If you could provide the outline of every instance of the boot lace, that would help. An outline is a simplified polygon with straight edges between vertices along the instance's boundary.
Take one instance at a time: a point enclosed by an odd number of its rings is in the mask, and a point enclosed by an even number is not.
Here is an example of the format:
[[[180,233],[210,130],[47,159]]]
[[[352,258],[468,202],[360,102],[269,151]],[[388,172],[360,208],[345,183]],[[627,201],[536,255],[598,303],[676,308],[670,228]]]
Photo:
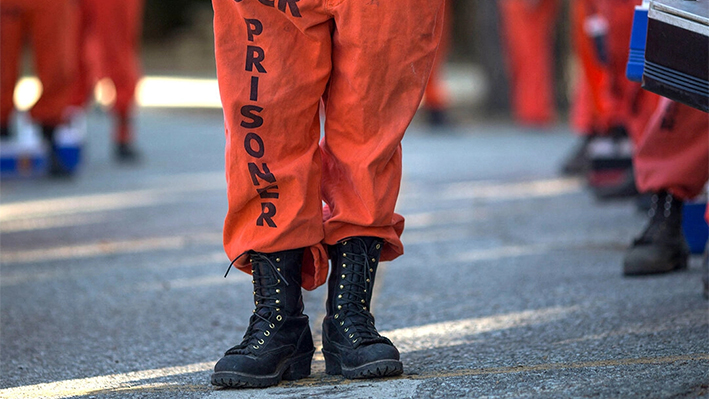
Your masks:
[[[229,349],[225,354],[243,354],[259,350],[266,340],[276,330],[276,322],[282,321],[282,316],[278,313],[282,305],[278,296],[281,292],[279,286],[289,284],[278,268],[269,257],[259,253],[252,253],[251,257],[254,292],[255,308],[250,318],[249,325],[244,335],[241,343]],[[271,272],[261,275],[261,270],[268,270]],[[267,268],[261,268],[257,265],[267,265]]]
[[[660,193],[652,195],[651,202],[651,207],[648,213],[650,220],[644,231],[634,242],[636,244],[648,244],[656,242],[670,229],[676,224],[680,223],[679,218],[680,216],[672,194],[668,193]]]
[[[334,317],[336,322],[355,347],[360,345],[379,342],[390,343],[390,341],[379,334],[375,327],[375,320],[369,308],[371,295],[372,283],[376,267],[377,260],[368,253],[366,244],[363,239],[353,238],[350,246],[344,245],[338,245],[338,251],[341,251],[341,257],[337,257],[342,261],[337,270],[341,275],[339,290],[337,292],[336,308]],[[350,251],[343,250],[346,246]]]

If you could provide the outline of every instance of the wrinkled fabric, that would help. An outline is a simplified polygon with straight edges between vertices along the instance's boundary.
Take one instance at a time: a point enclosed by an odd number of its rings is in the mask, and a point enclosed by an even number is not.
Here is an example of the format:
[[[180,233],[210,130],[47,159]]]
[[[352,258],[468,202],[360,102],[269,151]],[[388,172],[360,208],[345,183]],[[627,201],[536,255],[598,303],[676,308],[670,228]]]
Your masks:
[[[72,0],[0,0],[0,124],[6,125],[14,108],[13,97],[15,86],[19,75],[22,51],[25,40],[29,40],[33,52],[34,70],[42,85],[42,95],[30,111],[32,118],[42,125],[57,126],[64,121],[64,113],[69,103],[72,83],[76,73],[75,62],[76,47],[73,38],[75,23],[74,4]]]
[[[709,178],[709,118],[707,114],[686,105],[663,98],[659,102],[656,112],[651,118],[639,143],[634,159],[637,187],[642,192],[653,192],[667,190],[677,197],[683,199],[691,199],[700,194]]]
[[[328,271],[326,246],[351,236],[376,236],[385,240],[382,260],[392,260],[404,252],[400,239],[405,219],[394,212],[400,186],[402,154],[400,142],[421,100],[441,34],[443,11],[443,0],[382,1],[376,0],[213,0],[217,73],[226,126],[226,173],[229,207],[224,226],[224,247],[239,269],[250,273],[248,256],[239,256],[250,250],[268,253],[297,248],[308,248],[303,263],[303,287],[311,290],[325,283]],[[324,136],[320,141],[321,113],[324,118]]]

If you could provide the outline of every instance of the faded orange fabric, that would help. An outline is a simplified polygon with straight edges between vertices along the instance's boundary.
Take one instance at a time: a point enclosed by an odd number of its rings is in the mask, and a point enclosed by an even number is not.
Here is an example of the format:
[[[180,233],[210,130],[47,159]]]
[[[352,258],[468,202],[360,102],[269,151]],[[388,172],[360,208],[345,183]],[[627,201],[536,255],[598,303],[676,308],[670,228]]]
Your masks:
[[[634,157],[636,184],[641,192],[649,192],[665,190],[682,199],[690,199],[700,194],[709,178],[709,117],[706,113],[662,97],[641,139]]]
[[[48,126],[56,126],[63,122],[64,113],[69,103],[72,83],[76,72],[75,63],[76,47],[72,39],[75,27],[74,0],[0,0],[0,123],[4,125],[8,123],[9,117],[14,108],[13,99],[14,88],[19,77],[22,50],[26,39],[33,49],[34,70],[43,87],[42,95],[30,111],[32,118],[39,123]]]
[[[119,127],[116,132],[116,141],[124,143],[132,140],[131,133],[127,122],[133,106],[136,86],[141,75],[140,59],[139,54],[144,0],[80,0],[80,25],[77,40],[80,51],[78,64],[80,72],[74,89],[73,103],[80,106],[85,104],[99,78],[110,78],[115,86],[116,100],[113,107],[119,118]]]
[[[553,32],[560,4],[559,0],[541,0],[537,1],[521,0],[499,0],[504,41],[506,47],[507,61],[510,79],[512,109],[518,123],[533,125],[545,125],[553,122],[556,117],[554,89],[553,44]]]
[[[577,86],[572,113],[572,126],[582,134],[598,133],[603,134],[610,128],[616,126],[628,126],[635,123],[637,110],[632,108],[638,100],[636,96],[640,88],[640,84],[628,80],[625,74],[629,51],[630,36],[635,6],[641,4],[641,0],[580,0],[571,3],[571,12],[574,48],[581,67],[581,72]],[[605,42],[607,54],[607,64],[602,63],[593,41],[586,32],[585,25],[588,18],[595,15],[605,19],[609,25]]]
[[[224,246],[228,255],[239,269],[251,273],[248,256],[240,256],[250,250],[267,253],[303,247],[307,248],[303,266],[303,287],[311,290],[326,282],[328,262],[325,246],[351,236],[375,236],[385,239],[381,260],[391,260],[404,253],[400,238],[405,219],[394,212],[399,190],[402,170],[401,139],[420,103],[441,35],[443,12],[443,0],[382,1],[378,0],[213,0],[217,71],[226,127],[226,172],[229,208],[224,225]],[[325,117],[324,136],[320,142],[320,106]]]

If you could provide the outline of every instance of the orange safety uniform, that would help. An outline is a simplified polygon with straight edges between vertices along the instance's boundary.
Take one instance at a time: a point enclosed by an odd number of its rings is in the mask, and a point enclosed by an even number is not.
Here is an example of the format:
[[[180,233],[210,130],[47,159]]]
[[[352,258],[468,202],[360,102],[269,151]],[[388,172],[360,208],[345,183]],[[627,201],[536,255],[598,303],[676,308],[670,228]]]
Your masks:
[[[302,271],[303,287],[311,290],[326,282],[328,262],[325,246],[351,236],[376,236],[386,241],[380,259],[391,260],[404,253],[400,237],[404,224],[404,218],[394,212],[402,171],[401,140],[421,101],[442,31],[443,0],[382,1],[378,0],[213,0],[217,72],[226,128],[226,172],[229,208],[224,225],[224,246],[228,255],[240,270],[251,273],[248,256],[240,256],[251,250],[266,253],[306,247]],[[320,107],[325,117],[324,136],[320,142]]]
[[[443,31],[439,47],[436,54],[432,70],[424,93],[423,104],[423,108],[434,110],[446,110],[449,106],[450,102],[449,95],[443,76],[443,70],[450,47],[452,28],[452,0],[444,0],[445,4],[445,13],[443,23]]]
[[[15,86],[19,75],[22,51],[25,39],[30,39],[33,51],[35,72],[42,84],[42,95],[29,113],[34,120],[45,126],[55,127],[63,122],[64,114],[69,103],[72,83],[76,72],[75,63],[76,48],[72,39],[75,25],[73,0],[0,0],[0,124],[6,127],[14,107],[13,98]]]
[[[78,106],[84,105],[91,94],[94,86],[99,79],[107,77],[113,82],[116,92],[116,98],[113,107],[120,120],[115,139],[119,143],[126,143],[132,140],[129,119],[134,102],[135,91],[141,72],[139,52],[144,0],[80,0],[80,25],[78,40],[80,50],[79,61],[79,73],[75,88],[72,102]]]
[[[655,192],[667,190],[677,197],[684,200],[693,198],[700,194],[709,178],[709,118],[707,114],[683,104],[662,97],[639,142],[634,159],[636,183],[640,192]]]
[[[579,0],[572,3],[572,19],[574,46],[582,68],[576,91],[572,113],[572,124],[580,134],[604,134],[610,128],[624,125],[630,132],[638,117],[644,120],[642,108],[653,110],[655,103],[650,99],[639,94],[640,84],[628,80],[625,74],[629,51],[630,36],[635,6],[640,4],[641,0]],[[607,24],[607,31],[604,39],[606,55],[605,64],[595,48],[593,39],[587,31],[587,22],[593,15],[603,19]],[[646,100],[651,101],[649,105],[640,104]]]
[[[554,23],[557,17],[560,4],[559,0],[499,0],[502,22],[503,34],[507,52],[507,61],[510,78],[512,110],[518,123],[532,125],[545,125],[553,122],[556,117],[554,89],[553,56],[553,37]]]

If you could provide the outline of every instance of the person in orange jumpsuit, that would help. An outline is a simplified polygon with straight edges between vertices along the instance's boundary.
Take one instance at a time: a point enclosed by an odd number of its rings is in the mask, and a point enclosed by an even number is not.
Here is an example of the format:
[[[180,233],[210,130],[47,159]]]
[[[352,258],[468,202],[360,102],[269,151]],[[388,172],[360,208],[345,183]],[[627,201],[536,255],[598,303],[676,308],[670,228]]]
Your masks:
[[[213,0],[217,73],[226,126],[226,171],[229,207],[224,226],[224,247],[234,266],[253,275],[255,309],[242,342],[228,350],[215,366],[211,384],[229,387],[263,387],[277,384],[282,380],[308,377],[314,347],[307,317],[303,312],[301,288],[311,290],[327,282],[329,257],[332,263],[323,329],[323,349],[327,374],[340,374],[347,378],[368,378],[402,374],[403,367],[396,347],[376,330],[370,306],[378,263],[401,256],[404,218],[394,212],[402,173],[401,139],[420,104],[442,33],[443,0],[380,1],[282,0]],[[320,140],[321,110],[324,117],[324,137]]]
[[[116,159],[120,162],[129,162],[138,160],[139,154],[134,144],[134,139],[132,117],[135,104],[135,89],[141,75],[139,52],[144,0],[80,0],[80,26],[78,38],[80,52],[79,57],[79,74],[75,84],[72,102],[77,106],[84,106],[92,94],[96,82],[102,78],[110,78],[114,85],[116,94],[115,102],[112,106],[116,116],[116,124],[114,138]]]
[[[506,44],[508,71],[510,78],[512,108],[516,121],[522,125],[537,126],[549,125],[556,119],[553,70],[553,30],[560,6],[559,0],[499,0],[502,23],[504,42]]]
[[[639,138],[634,160],[636,183],[640,192],[653,193],[647,226],[625,254],[623,265],[623,273],[628,276],[664,273],[687,269],[689,250],[682,231],[682,213],[683,201],[694,198],[702,192],[709,178],[709,119],[706,113],[662,97],[642,134]]]
[[[641,0],[581,0],[572,4],[572,12],[574,45],[582,69],[572,111],[572,124],[581,137],[581,143],[564,164],[563,172],[572,175],[585,175],[594,194],[599,198],[613,198],[638,194],[633,179],[631,137],[639,129],[636,124],[643,124],[656,105],[656,99],[644,93],[639,84],[628,80],[625,75],[634,8]],[[613,151],[599,155],[594,153],[596,143],[611,143]]]
[[[450,105],[450,100],[448,90],[443,75],[443,70],[449,51],[452,32],[452,4],[451,0],[444,0],[446,9],[443,32],[440,45],[436,54],[433,68],[424,93],[422,108],[427,115],[429,124],[433,127],[439,127],[447,125],[450,123],[448,112]]]
[[[30,39],[34,58],[34,70],[42,85],[43,90],[40,98],[30,111],[31,118],[41,125],[43,137],[50,147],[49,158],[51,175],[56,176],[69,174],[68,170],[62,165],[55,139],[55,129],[67,120],[65,113],[69,104],[72,84],[76,71],[75,65],[76,49],[72,37],[75,27],[73,0],[0,0],[0,134],[4,139],[10,137],[9,121],[14,108],[13,98],[15,86],[19,76],[22,51],[25,39]]]

